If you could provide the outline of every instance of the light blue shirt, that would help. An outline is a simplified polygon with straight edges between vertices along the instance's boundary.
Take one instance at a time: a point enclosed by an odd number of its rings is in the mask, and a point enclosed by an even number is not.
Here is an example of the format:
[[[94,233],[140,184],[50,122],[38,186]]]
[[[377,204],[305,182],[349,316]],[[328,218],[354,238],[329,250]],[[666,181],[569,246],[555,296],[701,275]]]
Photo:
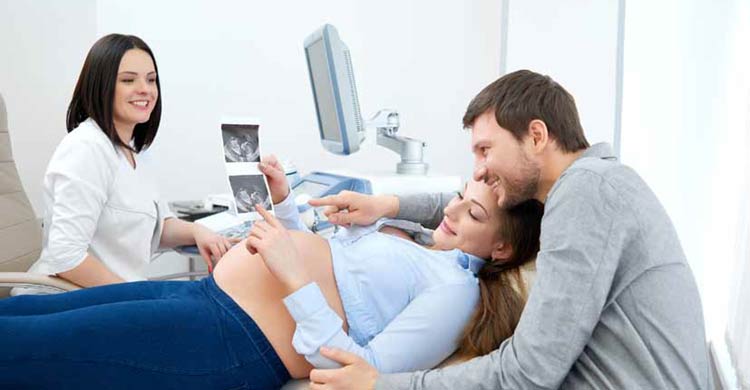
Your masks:
[[[329,306],[316,283],[310,283],[284,299],[285,305],[296,322],[293,347],[317,368],[340,367],[336,363],[321,356],[318,349],[322,346],[335,347],[357,354],[383,373],[404,372],[434,367],[456,350],[459,337],[475,309],[479,298],[478,281],[474,274],[484,265],[484,260],[456,249],[447,251],[431,250],[399,237],[378,232],[382,226],[401,222],[382,218],[372,225],[341,229],[329,240],[335,277],[349,328],[348,334],[342,330],[343,321]],[[276,216],[288,229],[307,230],[301,222],[292,198],[288,197],[275,207]]]

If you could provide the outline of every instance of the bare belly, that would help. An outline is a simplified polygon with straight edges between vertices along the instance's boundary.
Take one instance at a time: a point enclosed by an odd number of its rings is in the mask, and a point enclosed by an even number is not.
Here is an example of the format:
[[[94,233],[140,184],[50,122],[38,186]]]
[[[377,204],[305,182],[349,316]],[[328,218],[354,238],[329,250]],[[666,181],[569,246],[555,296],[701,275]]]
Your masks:
[[[292,338],[296,325],[281,300],[288,294],[275,277],[269,272],[262,259],[256,255],[252,255],[247,251],[244,242],[234,246],[221,260],[214,271],[213,275],[219,287],[231,297],[257,324],[269,341],[293,378],[303,378],[308,376],[312,366],[292,348]],[[333,273],[330,248],[326,240],[316,235],[299,232],[291,232],[293,242],[303,259],[307,272],[319,286],[329,305],[344,321],[344,331],[349,331]]]

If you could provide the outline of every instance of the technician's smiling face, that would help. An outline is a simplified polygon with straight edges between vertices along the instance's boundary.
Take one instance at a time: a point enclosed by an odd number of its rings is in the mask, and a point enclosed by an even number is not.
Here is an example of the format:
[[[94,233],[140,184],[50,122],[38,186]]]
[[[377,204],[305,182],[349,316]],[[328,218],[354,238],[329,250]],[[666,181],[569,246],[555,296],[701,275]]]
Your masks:
[[[147,52],[139,49],[131,49],[124,53],[119,66],[115,88],[113,110],[113,120],[116,128],[120,130],[131,128],[139,123],[143,123],[148,121],[158,98],[159,92],[156,81],[157,77],[153,60]]]

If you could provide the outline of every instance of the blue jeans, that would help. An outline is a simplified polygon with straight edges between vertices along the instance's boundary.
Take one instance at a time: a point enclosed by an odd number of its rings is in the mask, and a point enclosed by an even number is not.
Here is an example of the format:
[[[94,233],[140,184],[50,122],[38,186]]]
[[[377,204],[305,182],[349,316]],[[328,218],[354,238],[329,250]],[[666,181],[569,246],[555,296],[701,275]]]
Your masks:
[[[197,282],[142,282],[118,284],[47,296],[22,296],[0,300],[0,388],[63,389],[277,389],[291,378],[279,357],[254,321],[227,295],[219,289],[212,277]]]

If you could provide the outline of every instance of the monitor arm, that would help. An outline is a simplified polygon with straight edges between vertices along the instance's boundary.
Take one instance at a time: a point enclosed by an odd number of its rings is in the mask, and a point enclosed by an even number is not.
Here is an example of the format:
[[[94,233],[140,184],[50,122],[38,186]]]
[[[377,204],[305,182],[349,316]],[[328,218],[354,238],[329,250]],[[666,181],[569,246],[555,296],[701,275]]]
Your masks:
[[[423,154],[426,143],[420,140],[396,135],[399,127],[399,116],[396,110],[382,109],[375,114],[367,123],[368,127],[375,127],[377,131],[376,143],[395,152],[400,155],[401,160],[397,165],[397,173],[403,174],[426,175],[429,166],[423,160]]]

